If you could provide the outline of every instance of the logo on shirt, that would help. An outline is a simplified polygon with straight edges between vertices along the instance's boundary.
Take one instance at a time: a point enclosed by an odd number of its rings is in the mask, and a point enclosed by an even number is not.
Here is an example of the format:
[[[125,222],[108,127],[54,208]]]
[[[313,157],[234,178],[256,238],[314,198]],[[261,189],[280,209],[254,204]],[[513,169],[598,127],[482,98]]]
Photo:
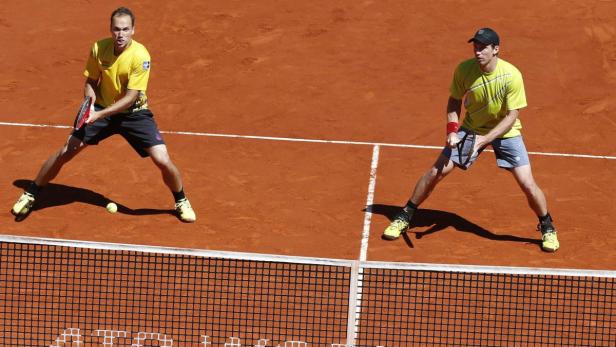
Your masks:
[[[142,65],[142,66],[144,70],[148,70],[150,67],[150,61],[144,61]]]

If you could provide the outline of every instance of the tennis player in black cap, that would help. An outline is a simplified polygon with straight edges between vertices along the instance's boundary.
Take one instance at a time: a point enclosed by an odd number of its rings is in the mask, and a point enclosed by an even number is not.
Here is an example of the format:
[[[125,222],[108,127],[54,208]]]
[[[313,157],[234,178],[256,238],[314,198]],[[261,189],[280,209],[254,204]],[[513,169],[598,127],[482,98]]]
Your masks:
[[[395,240],[410,227],[412,218],[419,205],[429,196],[439,182],[457,167],[467,170],[487,146],[491,146],[495,153],[497,166],[510,171],[526,197],[530,207],[538,217],[539,222],[537,228],[542,234],[542,250],[554,253],[559,247],[557,233],[548,210],[545,195],[534,180],[528,155],[521,133],[522,126],[519,118],[520,110],[527,106],[522,75],[516,67],[499,57],[500,45],[499,35],[492,28],[481,28],[467,41],[473,44],[473,58],[464,61],[457,66],[449,90],[450,94],[447,105],[446,145],[431,168],[419,179],[410,198],[404,208],[384,231],[383,238],[389,240]],[[461,139],[474,138],[475,140],[467,160],[462,161]],[[465,111],[463,122],[459,127],[461,111],[463,103]],[[495,216],[503,211],[494,211]]]

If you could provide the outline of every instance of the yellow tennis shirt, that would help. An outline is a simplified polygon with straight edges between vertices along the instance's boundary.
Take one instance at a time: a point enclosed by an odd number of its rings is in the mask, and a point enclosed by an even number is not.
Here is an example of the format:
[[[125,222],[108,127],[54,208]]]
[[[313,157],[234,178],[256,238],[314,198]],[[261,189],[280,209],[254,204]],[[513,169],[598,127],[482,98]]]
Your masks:
[[[117,57],[114,53],[114,46],[112,38],[107,38],[96,42],[92,47],[86,66],[84,74],[87,78],[94,80],[99,81],[99,87],[96,91],[97,98],[96,103],[104,107],[108,107],[123,97],[128,89],[141,91],[134,105],[129,108],[126,112],[133,112],[148,108],[146,92],[150,69],[150,56],[146,48],[141,44],[133,40],[127,48]]]
[[[502,120],[510,110],[520,109],[527,106],[523,80],[520,71],[513,65],[499,58],[495,70],[489,73],[485,73],[481,70],[477,61],[473,58],[460,63],[456,69],[450,89],[451,97],[461,101],[464,97],[464,106],[466,111],[462,126],[482,135],[486,134]],[[500,137],[507,138],[517,136],[521,134],[522,125],[519,117],[509,131]]]

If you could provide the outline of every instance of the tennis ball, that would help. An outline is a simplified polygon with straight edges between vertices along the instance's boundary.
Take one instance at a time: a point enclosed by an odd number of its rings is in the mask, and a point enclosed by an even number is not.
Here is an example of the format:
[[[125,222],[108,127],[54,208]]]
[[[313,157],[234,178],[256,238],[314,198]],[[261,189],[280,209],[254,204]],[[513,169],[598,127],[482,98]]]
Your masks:
[[[110,213],[116,213],[118,209],[117,205],[113,202],[109,202],[106,206],[106,210]]]

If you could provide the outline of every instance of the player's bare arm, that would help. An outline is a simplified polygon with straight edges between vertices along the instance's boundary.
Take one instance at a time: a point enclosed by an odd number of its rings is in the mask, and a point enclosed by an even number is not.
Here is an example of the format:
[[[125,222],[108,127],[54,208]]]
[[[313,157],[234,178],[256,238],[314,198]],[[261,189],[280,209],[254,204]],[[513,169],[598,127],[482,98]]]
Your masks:
[[[461,113],[461,109],[462,101],[454,98],[450,96],[448,100],[447,107],[447,146],[454,147],[460,140],[457,134],[457,130],[459,121],[459,117]]]
[[[86,81],[84,87],[84,96],[86,97],[88,96],[92,98],[92,104],[94,104],[96,100],[96,94],[95,90],[97,86],[98,82],[99,81],[90,78],[86,78]]]
[[[132,106],[137,99],[139,95],[139,90],[134,90],[128,89],[125,95],[119,100],[112,105],[108,107],[98,111],[91,113],[88,119],[87,123],[90,124],[94,123],[96,120],[104,117],[119,113],[126,110],[131,106]]]

